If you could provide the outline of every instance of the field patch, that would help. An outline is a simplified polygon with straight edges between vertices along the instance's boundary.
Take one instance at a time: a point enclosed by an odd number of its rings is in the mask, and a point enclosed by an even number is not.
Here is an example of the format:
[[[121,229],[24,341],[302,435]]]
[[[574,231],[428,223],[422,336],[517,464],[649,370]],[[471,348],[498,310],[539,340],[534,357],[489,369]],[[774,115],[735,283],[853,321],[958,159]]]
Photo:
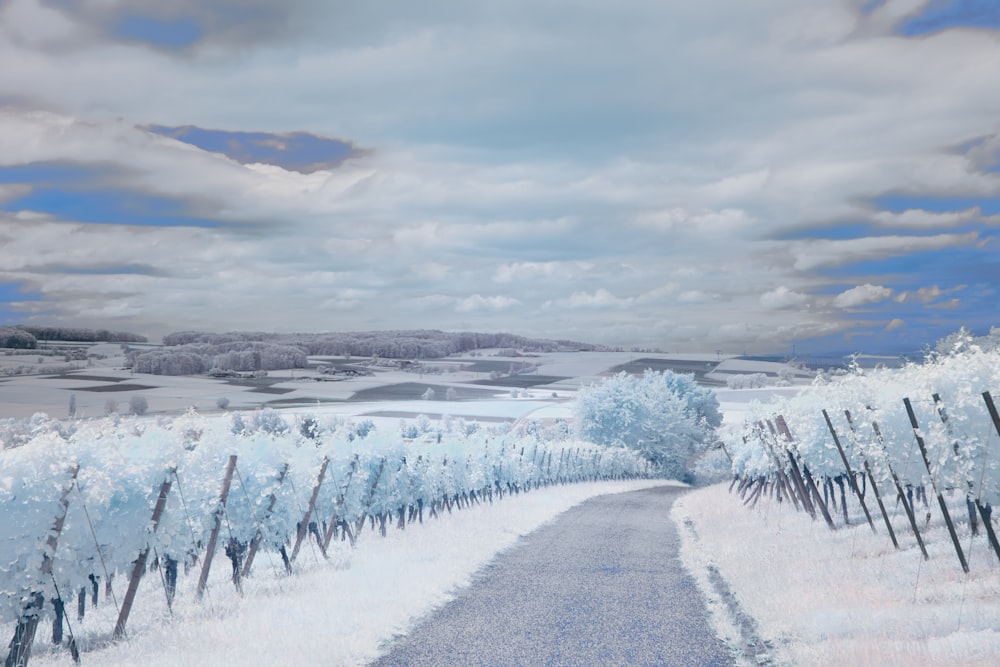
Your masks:
[[[120,392],[145,390],[159,388],[155,386],[127,383],[117,384],[91,386],[86,386],[67,389],[71,391],[106,392]]]
[[[248,390],[253,393],[274,394],[288,394],[297,390],[293,388],[285,388],[274,386],[258,386]]]
[[[360,416],[369,417],[373,417],[407,419],[414,420],[419,417],[422,416],[435,420],[441,420],[446,416],[444,413],[426,412],[416,412],[397,410],[385,410],[366,413]],[[513,417],[493,416],[467,415],[447,415],[453,418],[460,418],[466,421],[497,423],[513,422],[517,420]]]
[[[420,400],[428,389],[433,390],[436,400],[445,400],[449,389],[455,389],[455,400],[488,399],[496,397],[496,391],[466,387],[450,387],[445,385],[405,382],[358,390],[348,399],[352,401],[369,402],[403,400]]]
[[[693,374],[695,381],[699,384],[707,386],[725,386],[724,382],[705,377],[707,373],[711,373],[717,367],[714,363],[697,360],[664,359],[656,358],[641,358],[615,366],[609,370],[608,374],[613,375],[623,371],[631,375],[641,375],[647,370],[659,372],[667,370],[680,374]]]
[[[494,379],[474,381],[472,384],[505,388],[528,388],[562,382],[571,378],[560,376],[553,376],[532,374],[530,375],[524,375],[506,376]]]
[[[121,382],[126,378],[109,376],[93,375],[70,373],[64,373],[66,374],[51,375],[45,376],[41,379],[75,380],[99,382]]]

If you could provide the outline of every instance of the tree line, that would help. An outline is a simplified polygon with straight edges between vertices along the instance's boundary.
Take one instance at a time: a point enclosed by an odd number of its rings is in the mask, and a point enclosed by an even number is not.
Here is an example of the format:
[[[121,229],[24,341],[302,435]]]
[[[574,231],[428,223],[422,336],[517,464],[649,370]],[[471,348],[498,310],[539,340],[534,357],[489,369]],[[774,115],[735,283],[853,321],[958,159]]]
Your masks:
[[[39,341],[46,342],[54,341],[63,342],[81,342],[94,343],[98,342],[139,343],[148,342],[146,337],[128,332],[72,327],[51,327],[27,325],[0,326],[0,347],[23,349],[37,349]]]
[[[535,339],[506,333],[450,332],[435,330],[391,330],[385,331],[310,333],[293,333],[289,334],[256,332],[211,333],[192,331],[176,332],[164,336],[163,342],[166,347],[180,347],[198,344],[221,346],[237,343],[266,343],[297,347],[314,356],[352,356],[400,359],[435,359],[482,349],[509,348],[522,352],[605,351],[609,349],[601,346],[566,340]]]

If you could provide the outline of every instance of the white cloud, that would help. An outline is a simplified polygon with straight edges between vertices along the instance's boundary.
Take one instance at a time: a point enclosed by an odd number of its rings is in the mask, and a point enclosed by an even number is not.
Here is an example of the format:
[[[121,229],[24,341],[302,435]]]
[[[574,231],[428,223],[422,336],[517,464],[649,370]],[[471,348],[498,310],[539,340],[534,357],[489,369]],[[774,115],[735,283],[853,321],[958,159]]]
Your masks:
[[[470,312],[482,310],[491,310],[496,311],[509,309],[521,303],[516,299],[499,295],[486,297],[476,294],[457,301],[456,312]]]
[[[684,304],[696,304],[709,302],[713,300],[713,296],[700,290],[686,290],[678,295],[678,302]]]
[[[963,234],[940,234],[932,236],[882,236],[840,240],[822,239],[792,242],[789,246],[789,250],[793,257],[793,268],[804,271],[840,266],[856,262],[877,260],[910,254],[921,251],[936,250],[953,247],[973,245],[979,238],[977,231]]]
[[[708,237],[718,233],[731,233],[742,229],[752,224],[755,220],[743,210],[732,208],[717,210],[705,210],[693,212],[675,206],[674,208],[645,212],[638,215],[636,221],[639,226],[665,232],[701,233]]]
[[[837,295],[833,300],[833,305],[838,308],[855,308],[864,305],[878,303],[890,298],[894,290],[890,288],[869,284],[863,284],[847,290]]]
[[[904,327],[906,323],[903,319],[899,318],[894,318],[885,326],[885,331],[892,331]]]
[[[865,16],[849,1],[812,6],[796,0],[711,3],[581,3],[571,15],[549,0],[455,7],[397,2],[352,8],[302,1],[264,7],[264,14],[209,28],[205,43],[181,55],[108,39],[110,16],[133,3],[77,2],[73,11],[27,0],[0,3],[0,61],[18,66],[0,68],[0,166],[44,163],[92,168],[86,188],[156,196],[218,224],[215,228],[77,225],[27,210],[0,213],[0,280],[28,286],[45,297],[49,317],[70,322],[115,312],[117,326],[154,334],[181,328],[330,328],[328,309],[350,308],[352,327],[508,327],[515,306],[519,331],[541,335],[595,337],[612,344],[698,347],[709,338],[773,348],[788,337],[836,333],[858,324],[836,311],[814,314],[803,306],[841,281],[823,270],[938,250],[988,250],[989,232],[951,233],[982,218],[980,210],[879,212],[872,202],[890,192],[975,197],[997,196],[996,164],[999,52],[989,31],[948,31],[912,40],[893,35],[893,22],[922,6],[920,0],[892,0]],[[371,152],[336,169],[305,175],[262,164],[246,165],[140,129],[151,124],[284,133],[298,130],[349,140]],[[899,285],[888,307],[913,299],[950,305],[945,290],[915,286],[950,279],[911,272],[890,279],[869,266],[853,280]],[[809,238],[838,220],[869,221],[892,233],[874,238]],[[209,24],[228,4],[187,0],[157,10]],[[0,185],[4,205],[28,193],[31,183]],[[877,294],[848,291],[832,301],[862,305]]]
[[[594,267],[593,263],[587,262],[520,262],[506,263],[498,266],[493,276],[493,281],[499,283],[508,283],[518,281],[526,281],[557,278],[562,280],[569,279],[585,273]]]
[[[789,308],[797,308],[807,303],[809,299],[808,295],[792,290],[785,286],[781,286],[769,291],[761,295],[760,300],[760,304],[764,309],[775,310]]]
[[[562,304],[572,308],[623,308],[629,306],[634,302],[634,298],[619,298],[603,287],[591,293],[583,292],[575,292],[567,299],[561,301]]]
[[[945,212],[934,212],[918,209],[909,209],[899,213],[887,211],[880,211],[871,217],[874,221],[885,226],[918,229],[922,228],[939,229],[952,227],[979,217],[981,211],[977,206],[963,211]]]
[[[916,290],[916,296],[923,304],[928,304],[937,300],[941,297],[963,290],[967,287],[962,285],[947,289],[942,289],[936,284],[928,288],[920,288]]]

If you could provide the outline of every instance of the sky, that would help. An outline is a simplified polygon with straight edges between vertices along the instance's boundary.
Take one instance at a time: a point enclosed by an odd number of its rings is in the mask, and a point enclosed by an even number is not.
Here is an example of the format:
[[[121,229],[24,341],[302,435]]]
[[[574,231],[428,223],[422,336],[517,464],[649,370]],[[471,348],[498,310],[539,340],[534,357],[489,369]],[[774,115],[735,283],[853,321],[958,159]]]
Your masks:
[[[1000,323],[995,306],[1000,276],[1000,5],[990,0],[785,0],[453,1],[350,3],[337,0],[175,0],[0,0],[0,324],[91,326],[158,336],[179,330],[308,332],[423,328],[494,331],[660,350],[748,353],[909,352],[964,326],[979,334]]]

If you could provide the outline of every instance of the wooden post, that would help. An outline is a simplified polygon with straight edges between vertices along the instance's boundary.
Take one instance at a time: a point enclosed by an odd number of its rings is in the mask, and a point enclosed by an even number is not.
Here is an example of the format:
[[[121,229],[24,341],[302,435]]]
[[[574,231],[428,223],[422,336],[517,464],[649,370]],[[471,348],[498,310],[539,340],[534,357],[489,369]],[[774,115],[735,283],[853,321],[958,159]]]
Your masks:
[[[940,396],[937,392],[931,395],[941,422],[944,426],[949,437],[953,438],[952,443],[953,450],[956,457],[960,455],[959,441],[953,436],[947,413]],[[967,477],[966,503],[970,527],[973,536],[979,535],[978,524],[978,518],[976,512],[976,505],[972,497],[973,481]]]
[[[826,410],[823,408],[822,412],[837,449],[847,472],[849,485],[850,485],[861,505],[872,532],[876,532],[874,523],[864,500],[857,485],[855,474],[846,456],[838,435]],[[840,489],[843,497],[843,488]]]
[[[292,562],[296,559],[300,550],[301,544],[304,538],[308,533],[308,528],[309,522],[313,513],[329,462],[328,457],[324,457],[307,509],[303,518],[299,525],[297,532],[296,539],[290,559]],[[326,557],[325,549],[322,556]]]
[[[257,552],[263,539],[263,534],[262,530],[259,526],[248,548],[247,556],[242,567],[241,578],[246,578],[249,574]],[[276,493],[270,493],[269,500],[264,516],[263,521],[268,521],[272,514],[277,501]],[[277,481],[279,488],[281,486],[289,468],[289,464],[285,463],[280,470]]]
[[[195,597],[199,600],[203,597],[215,551],[217,546],[218,537],[221,527],[222,517],[227,500],[237,459],[237,455],[230,455],[225,472],[222,489],[220,496],[219,505],[215,511],[214,524],[207,547]]]
[[[370,511],[376,489],[384,470],[385,462],[384,456],[380,461],[380,466],[374,479],[369,491],[364,510],[359,519],[357,525],[358,536],[364,525],[364,522]],[[449,513],[451,512],[450,500],[447,494],[443,494]],[[443,466],[447,468],[447,456],[445,456],[443,462]],[[374,529],[374,517],[372,517],[372,529]]]
[[[786,476],[779,458],[770,443],[766,441],[763,431],[763,424],[758,421],[758,427],[760,430],[760,438],[770,452],[773,461],[775,465],[776,473],[778,479],[779,503],[781,499],[780,490],[784,489],[785,493],[791,499],[796,511],[800,510],[799,504],[796,498],[796,494],[792,492],[792,484]],[[773,424],[768,419],[767,423],[772,439],[776,442],[775,432]]]
[[[22,610],[14,634],[8,646],[8,652],[5,662],[5,667],[26,667],[28,662],[37,628],[45,601],[44,595],[40,592],[32,592]],[[40,570],[43,575],[52,577],[52,562],[64,524],[69,504],[69,495],[75,485],[80,465],[74,464],[69,468],[70,482],[61,492],[56,518],[46,540],[46,546]]]
[[[992,525],[991,518],[992,508],[988,505],[983,505],[980,498],[977,498],[976,503],[988,535],[991,544],[999,560],[1000,558],[1000,543]],[[1000,415],[997,410],[996,406],[990,393],[987,391],[982,394],[996,431],[1000,436]],[[984,464],[985,458],[988,452],[984,452]]]
[[[903,400],[923,461],[928,472],[932,487],[935,492],[951,538],[964,573],[969,573],[969,568],[955,529],[942,494],[937,488],[929,460],[925,443],[919,432],[919,426],[911,404],[908,398],[904,398]]]
[[[819,507],[826,523],[831,530],[836,530],[836,526],[832,519],[826,504],[823,500],[817,489],[813,478],[808,468],[803,459],[803,464],[801,468],[801,474],[806,483],[807,489]],[[779,416],[777,420],[779,427],[788,441],[793,442],[792,436],[784,419]],[[794,457],[789,450],[789,458],[795,463]]]
[[[351,468],[346,481],[335,503],[335,508],[325,532],[323,544],[323,550],[326,551],[332,538],[337,525],[340,520],[339,512],[344,502],[346,494],[358,464],[358,458],[356,454],[355,457],[351,462]]]
[[[864,460],[865,473],[876,498],[879,508],[892,543],[897,550],[900,548],[891,523],[884,505],[878,486],[871,469],[869,461],[866,456]],[[845,409],[845,417],[852,433],[856,435],[856,432],[850,411]]]
[[[798,465],[790,450],[786,447],[783,448],[790,463],[790,467],[795,487],[802,502],[806,510],[815,521],[816,515],[815,508],[810,499]],[[778,415],[775,420],[779,431],[785,437],[787,442],[791,442],[790,432],[782,415]]]
[[[130,579],[113,633],[113,639],[118,640],[124,635],[126,624],[132,608],[140,580],[146,568],[146,564],[150,548],[147,542],[146,547],[142,550],[134,563]],[[152,519],[152,533],[156,533],[163,512],[165,508],[167,497],[173,483],[168,476],[161,485],[158,497],[153,510]]]
[[[901,483],[893,468],[887,452],[884,445],[884,440],[876,421],[872,421],[872,428],[881,446],[886,463],[897,491],[899,501],[903,506],[916,539],[925,560],[930,560],[918,528],[912,505],[909,501]]]

